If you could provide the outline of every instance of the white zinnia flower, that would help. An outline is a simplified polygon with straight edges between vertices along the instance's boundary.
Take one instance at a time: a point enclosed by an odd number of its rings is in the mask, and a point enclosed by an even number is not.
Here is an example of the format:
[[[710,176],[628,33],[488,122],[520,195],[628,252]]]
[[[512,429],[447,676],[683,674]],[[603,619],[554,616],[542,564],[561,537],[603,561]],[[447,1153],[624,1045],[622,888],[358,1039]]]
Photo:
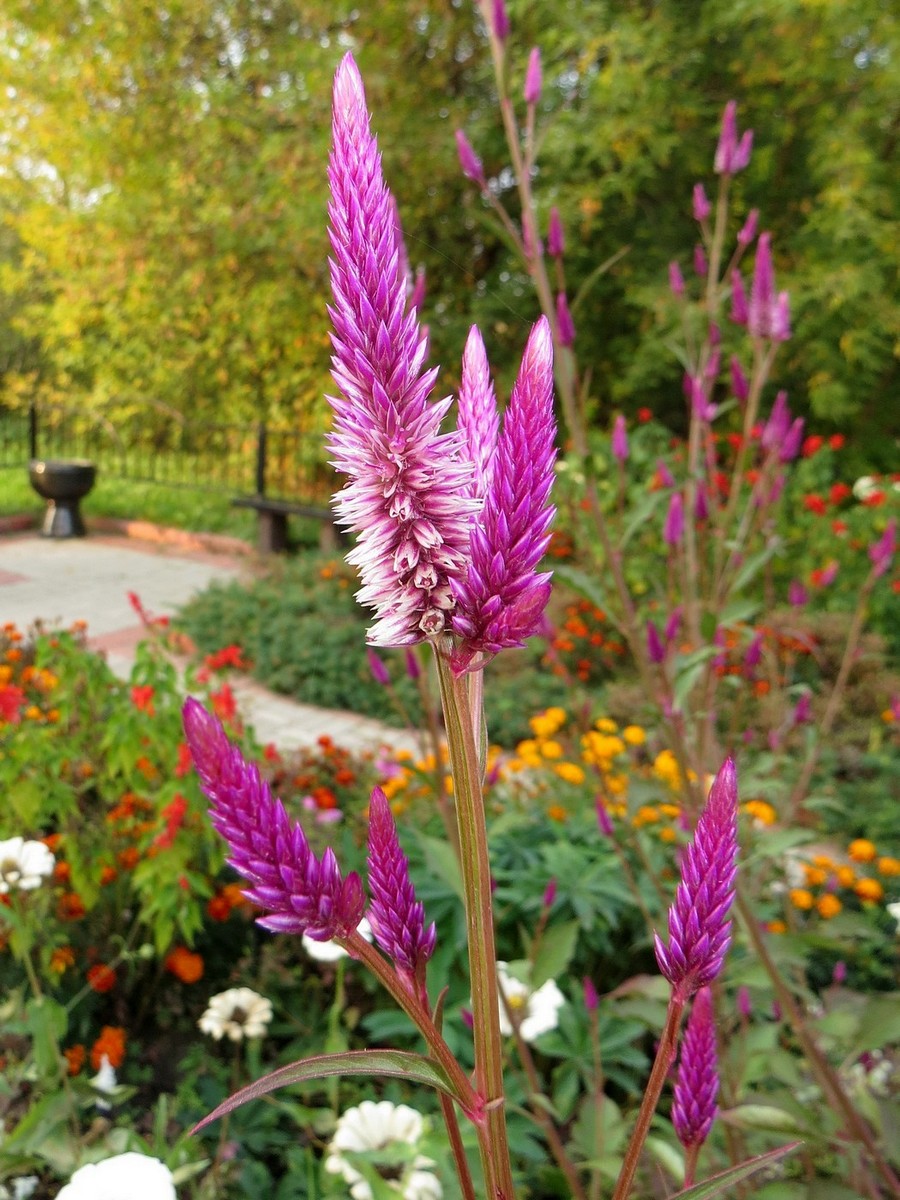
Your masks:
[[[879,490],[879,481],[875,477],[866,475],[861,477],[856,480],[852,487],[853,494],[856,499],[863,501]]]
[[[198,1022],[199,1029],[219,1041],[224,1036],[235,1042],[248,1038],[264,1036],[273,1015],[272,1002],[247,987],[230,989],[211,997],[206,1010]]]
[[[396,1105],[388,1101],[377,1102],[365,1101],[358,1106],[347,1110],[340,1117],[325,1160],[325,1170],[340,1175],[350,1185],[350,1193],[354,1200],[373,1200],[373,1192],[368,1182],[344,1155],[348,1152],[370,1152],[388,1149],[399,1144],[414,1147],[424,1133],[424,1120],[419,1112],[405,1105]],[[434,1160],[413,1153],[406,1161],[399,1164],[394,1154],[386,1165],[391,1173],[385,1176],[389,1187],[407,1200],[441,1200],[442,1188],[439,1179],[427,1169],[435,1166]]]
[[[117,1086],[117,1079],[115,1070],[112,1066],[107,1055],[103,1054],[101,1058],[100,1068],[96,1075],[90,1080],[91,1084],[100,1094],[96,1101],[96,1107],[101,1112],[108,1112],[112,1109],[110,1105],[103,1096],[114,1094]]]
[[[0,894],[7,894],[13,887],[23,890],[29,890],[39,887],[45,878],[52,874],[55,863],[54,855],[43,842],[15,837],[0,842]]]
[[[334,940],[318,941],[305,934],[302,937],[302,944],[309,957],[319,962],[331,963],[347,956],[347,952]],[[367,918],[363,917],[357,928],[357,932],[368,942],[373,942],[373,933]]]
[[[565,998],[553,980],[548,980],[539,988],[535,990],[507,973],[507,963],[498,962],[498,982],[508,1004],[518,1017],[519,1032],[524,1041],[530,1043],[543,1034],[556,1028],[558,1024],[558,1012],[565,1002]],[[507,1015],[506,1009],[501,1000],[500,1015],[500,1029],[503,1036],[511,1036],[514,1031]]]
[[[134,1152],[128,1152],[97,1163],[88,1164],[78,1169],[57,1196],[57,1200],[177,1200],[172,1172],[158,1159]]]
[[[897,930],[900,934],[900,900],[886,905],[886,912],[894,919],[897,924]]]

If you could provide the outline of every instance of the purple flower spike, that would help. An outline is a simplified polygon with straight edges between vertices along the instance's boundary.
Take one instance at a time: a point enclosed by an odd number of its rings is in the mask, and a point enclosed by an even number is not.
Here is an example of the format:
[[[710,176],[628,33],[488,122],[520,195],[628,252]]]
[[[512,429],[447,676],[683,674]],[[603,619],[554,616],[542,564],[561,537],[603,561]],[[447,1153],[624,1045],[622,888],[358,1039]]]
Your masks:
[[[759,209],[753,209],[750,212],[743,226],[737,236],[737,241],[740,246],[745,249],[751,244],[755,236],[759,218]]]
[[[784,341],[790,339],[790,322],[789,299],[787,292],[775,293],[774,273],[771,255],[771,235],[767,232],[760,235],[757,245],[749,304],[747,311],[747,327],[752,336],[777,341]]]
[[[787,463],[793,460],[800,452],[802,445],[805,423],[804,419],[799,417],[794,420],[786,434],[780,450],[779,457],[780,462]]]
[[[680,1057],[671,1113],[672,1121],[678,1139],[685,1148],[700,1147],[708,1136],[717,1113],[717,1099],[719,1083],[714,1017],[711,994],[707,986],[697,992],[681,1045]]]
[[[536,47],[531,50],[528,63],[524,88],[524,98],[527,105],[536,105],[539,101],[542,89],[542,76],[541,57],[539,49]]]
[[[699,222],[702,222],[708,218],[711,212],[711,205],[707,197],[702,183],[698,183],[694,185],[692,197],[692,211],[694,219]]]
[[[419,679],[421,675],[421,670],[416,651],[412,648],[407,648],[405,658],[406,673],[410,680],[415,681]]]
[[[615,834],[615,829],[604,800],[602,796],[597,796],[595,804],[595,809],[599,828],[601,833],[606,837],[612,838]]]
[[[465,133],[461,130],[456,130],[455,135],[459,160],[463,174],[482,189],[486,187],[486,181],[482,162],[473,149]]]
[[[548,252],[552,257],[560,258],[564,255],[565,247],[564,229],[558,209],[554,206],[550,212],[548,230]]]
[[[510,24],[504,0],[493,0],[492,13],[492,23],[493,31],[498,39],[505,40],[508,36],[510,32]]]
[[[651,663],[660,664],[665,661],[666,651],[654,622],[648,619],[646,628],[647,632],[647,644],[648,656]]]
[[[749,309],[743,279],[739,270],[735,269],[732,273],[731,308],[730,316],[732,321],[739,325],[746,325],[748,321]]]
[[[245,761],[239,749],[230,743],[219,721],[190,697],[183,708],[185,734],[203,790],[211,801],[210,819],[229,846],[228,863],[252,885],[243,894],[269,913],[257,922],[271,931],[306,934],[315,940],[325,941],[349,936],[355,931],[363,915],[365,900],[361,881],[355,871],[343,878],[332,850],[326,849],[320,861],[311,849],[301,826],[290,820],[281,802],[273,798],[256,765]]]
[[[564,292],[560,292],[557,296],[556,308],[557,312],[557,321],[560,341],[563,346],[570,347],[574,344],[575,336],[575,328],[568,304],[567,298]]]
[[[780,389],[777,394],[768,419],[761,434],[761,445],[764,450],[770,452],[776,449],[780,451],[789,432],[791,425],[791,417],[787,401],[787,392]]]
[[[697,824],[693,838],[682,854],[680,883],[668,915],[668,946],[655,934],[655,952],[661,972],[673,986],[675,996],[683,1001],[700,988],[710,983],[720,972],[731,938],[730,908],[733,900],[737,866],[737,777],[734,761],[728,757],[713,782],[707,802]]]
[[[484,499],[492,471],[492,461],[496,448],[499,424],[496,395],[492,384],[487,356],[480,331],[472,325],[463,355],[461,382],[458,400],[458,427],[464,438],[463,454],[474,463],[474,474],[470,494],[480,499]]]
[[[891,518],[887,523],[885,530],[880,539],[871,545],[868,549],[868,556],[873,565],[875,577],[879,578],[885,574],[891,566],[897,545],[897,522],[895,518]]]
[[[696,275],[702,278],[706,276],[708,269],[708,260],[704,249],[702,245],[698,243],[694,246],[693,257],[693,268]]]
[[[596,1013],[599,1007],[599,996],[596,987],[590,977],[584,977],[583,982],[583,992],[585,1009],[590,1014]]]
[[[669,284],[671,292],[677,299],[681,299],[684,295],[685,289],[684,279],[679,265],[675,260],[669,263]]]
[[[548,321],[541,317],[529,337],[498,441],[490,480],[480,517],[471,527],[470,560],[466,577],[451,584],[457,607],[452,620],[454,630],[466,643],[453,661],[456,671],[466,670],[477,652],[490,653],[520,645],[538,629],[550,592],[550,574],[535,571],[549,543],[549,526],[556,510],[549,503],[555,463],[555,422],[553,412],[552,341]]]
[[[739,1016],[744,1020],[748,1020],[752,1015],[752,1002],[749,990],[744,984],[738,990],[736,999]]]
[[[372,792],[369,805],[368,878],[371,900],[367,915],[378,944],[393,961],[398,970],[422,980],[426,963],[434,951],[436,939],[435,924],[425,927],[423,905],[416,900],[414,888],[409,876],[408,860],[401,849],[389,803],[381,788],[376,787]]]
[[[732,391],[739,403],[744,405],[749,396],[749,382],[743,370],[740,362],[735,355],[731,357],[730,364],[730,370]]]
[[[673,548],[678,545],[682,537],[684,529],[684,514],[683,501],[680,492],[676,492],[671,495],[663,531],[663,537],[666,544]]]
[[[464,571],[468,551],[469,521],[478,504],[466,496],[473,468],[461,455],[460,434],[440,434],[441,421],[452,401],[429,402],[436,372],[422,369],[427,342],[408,306],[390,194],[384,184],[376,141],[370,132],[362,81],[353,58],[347,54],[335,74],[333,108],[333,147],[329,166],[332,303],[333,377],[342,395],[330,399],[335,421],[329,441],[334,466],[349,478],[334,503],[341,522],[360,535],[347,561],[359,568],[362,585],[357,599],[375,609],[376,619],[367,636],[371,645],[394,646],[411,644],[442,632],[453,604],[449,578]]]
[[[611,445],[612,453],[618,462],[624,464],[627,460],[629,450],[625,419],[623,415],[618,414],[615,419]]]
[[[789,585],[788,592],[788,600],[790,605],[794,607],[801,607],[807,604],[808,600],[807,590],[801,582],[797,580],[792,580]]]
[[[734,175],[748,165],[752,148],[753,134],[749,129],[738,139],[736,116],[736,101],[729,101],[724,111],[720,136],[714,159],[714,169],[717,174]]]
[[[382,686],[389,686],[391,681],[389,672],[385,664],[382,659],[378,657],[371,648],[367,648],[367,658],[370,671],[375,681]]]

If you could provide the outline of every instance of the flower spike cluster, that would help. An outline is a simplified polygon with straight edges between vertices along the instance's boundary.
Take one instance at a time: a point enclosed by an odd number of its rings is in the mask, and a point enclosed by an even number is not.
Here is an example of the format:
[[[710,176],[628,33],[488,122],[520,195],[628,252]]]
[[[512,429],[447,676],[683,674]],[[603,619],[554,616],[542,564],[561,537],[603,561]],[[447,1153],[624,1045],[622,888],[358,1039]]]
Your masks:
[[[416,900],[407,859],[401,848],[389,803],[382,789],[377,787],[372,792],[369,805],[368,880],[371,897],[368,918],[378,943],[399,970],[415,977],[423,978],[422,972],[435,947],[436,929],[434,923],[425,928],[423,905]]]
[[[440,434],[440,424],[452,401],[428,402],[437,371],[422,369],[428,342],[410,310],[392,199],[384,183],[376,140],[370,132],[362,81],[353,58],[348,54],[339,66],[334,82],[333,147],[329,166],[332,305],[333,376],[342,396],[330,400],[336,418],[329,443],[335,467],[350,479],[335,501],[340,522],[359,532],[358,544],[347,559],[361,570],[360,602],[376,609],[377,619],[368,634],[371,645],[407,645],[442,631],[453,603],[448,581],[465,567],[469,520],[478,505],[464,497],[473,469],[460,453],[462,439],[458,433]]]
[[[689,1020],[682,1041],[671,1115],[677,1137],[685,1148],[698,1147],[706,1140],[716,1117],[719,1082],[714,1017],[711,993],[709,987],[702,987],[694,999]]]
[[[675,900],[668,913],[668,946],[655,934],[655,952],[661,972],[672,985],[678,998],[684,1001],[700,988],[709,984],[720,973],[731,939],[730,909],[733,901],[737,869],[737,777],[734,761],[728,757],[713,782],[706,805],[699,818],[693,838],[681,857],[681,877]]]
[[[255,765],[246,761],[238,748],[230,743],[219,721],[191,697],[184,704],[183,717],[187,741],[204,791],[211,802],[210,820],[229,845],[228,863],[251,884],[244,896],[268,912],[257,923],[274,932],[306,933],[315,940],[324,941],[353,934],[363,915],[365,900],[361,880],[355,872],[343,877],[332,851],[327,848],[320,861],[311,849],[300,825],[290,820],[281,802],[274,799]]]
[[[500,649],[521,645],[539,626],[549,595],[549,575],[536,571],[548,543],[554,509],[548,503],[555,459],[551,328],[543,317],[532,330],[501,430],[483,341],[476,328],[470,333],[463,360],[457,432],[439,432],[451,400],[429,401],[436,373],[423,367],[427,344],[407,300],[405,263],[392,197],[383,180],[376,142],[370,131],[362,80],[349,54],[338,67],[334,83],[333,146],[329,169],[333,342],[333,377],[342,395],[331,399],[335,423],[330,439],[334,466],[349,479],[334,501],[340,521],[359,535],[348,561],[359,568],[362,584],[357,599],[377,612],[367,638],[372,646],[402,646],[453,633],[455,671],[469,670]],[[458,138],[464,163],[471,155],[465,138]],[[469,174],[481,172],[469,161]]]

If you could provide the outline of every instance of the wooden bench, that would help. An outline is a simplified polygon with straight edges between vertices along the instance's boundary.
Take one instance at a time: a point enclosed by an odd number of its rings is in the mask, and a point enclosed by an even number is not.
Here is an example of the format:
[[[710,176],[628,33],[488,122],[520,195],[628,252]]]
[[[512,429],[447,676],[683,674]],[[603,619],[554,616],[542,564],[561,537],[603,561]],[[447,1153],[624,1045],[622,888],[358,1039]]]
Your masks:
[[[264,495],[234,498],[232,506],[254,510],[258,518],[258,548],[263,553],[284,553],[288,548],[288,516],[295,515],[317,520],[321,523],[320,548],[325,551],[335,550],[346,535],[335,523],[334,513],[330,509],[288,500],[271,498]]]

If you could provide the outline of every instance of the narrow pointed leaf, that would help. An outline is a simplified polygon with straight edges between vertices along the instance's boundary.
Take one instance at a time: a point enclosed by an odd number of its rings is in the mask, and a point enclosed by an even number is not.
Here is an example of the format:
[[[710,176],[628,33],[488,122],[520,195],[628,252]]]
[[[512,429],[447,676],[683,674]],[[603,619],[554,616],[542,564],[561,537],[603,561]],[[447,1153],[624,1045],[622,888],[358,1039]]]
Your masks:
[[[422,1055],[397,1050],[363,1050],[318,1056],[297,1061],[271,1073],[233,1094],[194,1127],[195,1132],[246,1103],[286,1086],[318,1079],[340,1076],[396,1077],[435,1088],[454,1099],[460,1099],[448,1077],[440,1065]]]
[[[802,1143],[792,1142],[767,1153],[760,1155],[709,1179],[673,1195],[669,1200],[704,1200],[730,1192],[731,1188],[764,1167],[770,1166],[797,1148]]]

